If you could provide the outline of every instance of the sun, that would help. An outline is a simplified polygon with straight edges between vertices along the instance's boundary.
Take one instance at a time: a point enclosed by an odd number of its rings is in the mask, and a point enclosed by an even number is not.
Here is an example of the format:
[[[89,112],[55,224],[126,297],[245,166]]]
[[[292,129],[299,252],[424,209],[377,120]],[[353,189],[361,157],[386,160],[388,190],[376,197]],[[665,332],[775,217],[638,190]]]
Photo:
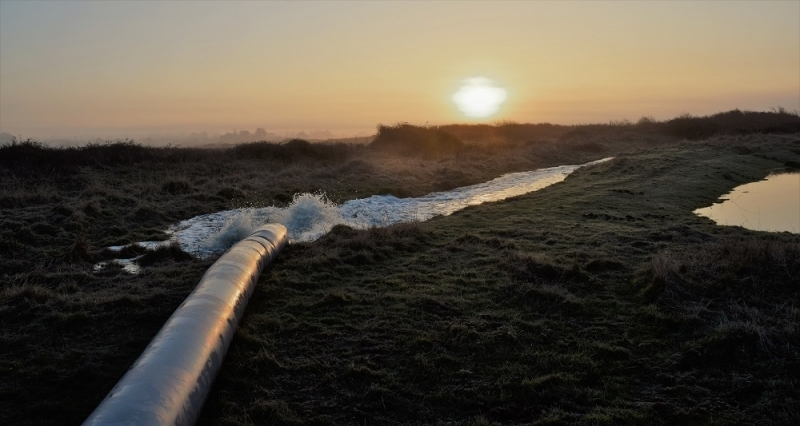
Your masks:
[[[489,79],[484,77],[467,78],[460,89],[451,97],[458,107],[467,117],[476,118],[485,118],[497,112],[500,106],[506,99],[507,95],[505,89],[495,86],[493,82]]]

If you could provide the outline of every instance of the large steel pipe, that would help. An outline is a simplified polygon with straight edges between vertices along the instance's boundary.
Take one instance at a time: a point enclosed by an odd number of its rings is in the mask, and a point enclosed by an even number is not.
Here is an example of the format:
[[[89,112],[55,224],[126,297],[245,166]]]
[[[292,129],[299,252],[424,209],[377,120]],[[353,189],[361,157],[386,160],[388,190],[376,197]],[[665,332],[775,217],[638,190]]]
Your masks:
[[[177,309],[138,359],[85,422],[84,425],[190,425],[195,422],[219,369],[263,267],[270,263],[287,242],[287,229],[279,223],[262,226],[219,258],[206,272],[195,289]]]

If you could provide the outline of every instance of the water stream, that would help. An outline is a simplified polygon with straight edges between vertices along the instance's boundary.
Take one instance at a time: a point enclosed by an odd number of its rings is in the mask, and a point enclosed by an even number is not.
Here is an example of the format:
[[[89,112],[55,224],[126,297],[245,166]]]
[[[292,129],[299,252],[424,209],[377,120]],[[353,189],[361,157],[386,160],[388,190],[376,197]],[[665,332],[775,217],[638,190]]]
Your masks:
[[[323,194],[297,193],[289,207],[246,208],[223,211],[194,217],[175,224],[166,231],[172,236],[168,241],[146,241],[134,243],[151,250],[176,242],[187,252],[201,258],[221,253],[248,235],[261,224],[276,222],[285,225],[288,229],[290,242],[307,242],[316,240],[328,232],[333,226],[341,224],[358,229],[367,229],[371,227],[382,227],[397,223],[423,221],[439,215],[449,215],[466,207],[501,200],[535,191],[562,181],[570,174],[579,168],[608,161],[611,157],[580,165],[567,165],[516,173],[510,173],[483,183],[430,194],[415,198],[399,198],[389,195],[377,195],[362,199],[351,200],[339,205],[332,203]],[[112,261],[122,264],[129,273],[135,270],[132,260],[121,259]],[[125,246],[116,246],[108,248],[117,252]],[[96,270],[104,268],[107,263],[95,265]]]

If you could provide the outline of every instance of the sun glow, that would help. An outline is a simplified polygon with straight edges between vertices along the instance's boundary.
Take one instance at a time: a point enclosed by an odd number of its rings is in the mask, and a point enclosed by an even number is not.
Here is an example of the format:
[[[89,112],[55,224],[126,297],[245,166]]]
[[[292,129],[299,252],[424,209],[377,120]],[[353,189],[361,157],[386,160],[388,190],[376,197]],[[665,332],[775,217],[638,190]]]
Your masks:
[[[506,90],[500,87],[496,87],[490,79],[482,77],[468,78],[459,90],[451,97],[458,107],[467,117],[476,118],[485,118],[497,112],[501,104],[506,100],[507,96]]]

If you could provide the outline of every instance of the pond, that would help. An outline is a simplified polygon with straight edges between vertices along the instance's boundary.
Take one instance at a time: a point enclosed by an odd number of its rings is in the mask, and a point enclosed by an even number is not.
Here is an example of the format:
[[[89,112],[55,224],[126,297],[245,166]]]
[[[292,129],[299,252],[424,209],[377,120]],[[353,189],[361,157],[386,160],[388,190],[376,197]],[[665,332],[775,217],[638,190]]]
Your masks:
[[[771,175],[763,180],[738,186],[720,198],[719,202],[707,207],[695,210],[694,213],[714,220],[717,224],[725,226],[738,226],[757,231],[800,233],[800,173],[781,173]]]

